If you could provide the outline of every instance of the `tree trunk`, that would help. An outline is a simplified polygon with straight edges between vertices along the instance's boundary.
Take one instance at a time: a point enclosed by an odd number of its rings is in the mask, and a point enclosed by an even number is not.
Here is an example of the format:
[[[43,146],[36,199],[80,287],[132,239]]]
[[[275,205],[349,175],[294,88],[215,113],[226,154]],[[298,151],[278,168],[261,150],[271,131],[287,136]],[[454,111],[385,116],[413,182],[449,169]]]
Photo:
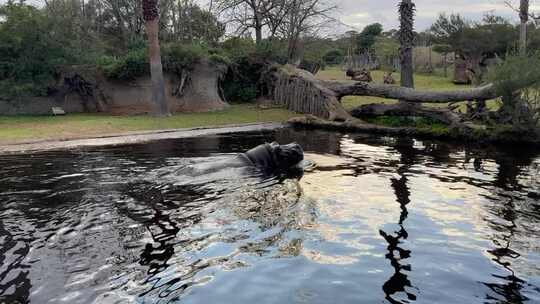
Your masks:
[[[170,113],[165,96],[165,88],[162,64],[161,59],[158,32],[159,32],[158,17],[157,0],[143,0],[143,11],[148,39],[150,68],[152,84],[152,94],[153,100],[156,105],[156,115],[161,116],[169,116]]]
[[[260,18],[258,14],[256,12],[255,15],[254,26],[256,38],[256,44],[259,45],[262,41],[262,27]]]
[[[525,55],[527,50],[527,24],[529,16],[529,0],[520,0],[520,22],[521,20],[520,29],[520,40],[519,47],[520,53],[521,55]]]
[[[337,98],[345,96],[370,96],[402,100],[409,103],[448,103],[472,100],[487,100],[497,98],[498,96],[493,85],[491,84],[476,88],[463,90],[445,91],[424,91],[392,85],[379,84],[363,82],[351,83],[335,81],[323,81],[322,85],[334,92]]]
[[[401,86],[410,88],[414,88],[413,67],[414,28],[414,14],[415,6],[412,0],[402,0],[399,6],[400,22],[399,37],[400,45],[399,54],[400,52],[401,72]]]
[[[448,73],[447,72],[448,70],[447,61],[448,63],[447,58],[448,53],[444,53],[443,60],[443,65],[444,77],[446,78],[448,77]]]

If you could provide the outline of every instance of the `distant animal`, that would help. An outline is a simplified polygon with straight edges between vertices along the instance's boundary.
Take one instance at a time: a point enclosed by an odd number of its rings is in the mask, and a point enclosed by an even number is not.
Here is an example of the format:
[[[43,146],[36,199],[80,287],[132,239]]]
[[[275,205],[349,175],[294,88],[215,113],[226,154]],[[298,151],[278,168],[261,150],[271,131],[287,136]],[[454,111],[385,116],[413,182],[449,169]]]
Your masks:
[[[245,169],[249,172],[261,174],[266,177],[294,173],[294,175],[299,174],[298,171],[302,171],[300,164],[304,158],[304,153],[302,147],[296,143],[292,143],[285,145],[281,145],[276,142],[262,144],[248,151],[219,161],[197,164],[193,165],[190,169],[189,175],[199,175],[215,173],[234,168],[239,169]]]
[[[364,68],[360,70],[356,70],[351,68],[346,71],[346,75],[350,77],[351,77],[352,80],[366,82],[372,82],[373,80],[370,71]]]
[[[392,75],[392,72],[388,72],[384,74],[383,79],[384,84],[392,84],[390,85],[396,84],[396,82]]]

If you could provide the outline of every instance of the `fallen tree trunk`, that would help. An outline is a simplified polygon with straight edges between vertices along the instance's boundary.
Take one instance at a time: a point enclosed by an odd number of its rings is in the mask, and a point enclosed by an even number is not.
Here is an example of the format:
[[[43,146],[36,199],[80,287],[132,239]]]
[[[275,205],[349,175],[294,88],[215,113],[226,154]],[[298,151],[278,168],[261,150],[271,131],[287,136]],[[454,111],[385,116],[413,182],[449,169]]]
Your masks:
[[[320,81],[309,72],[287,65],[285,66],[273,66],[268,74],[267,83],[271,84],[268,91],[272,93],[274,103],[285,106],[289,109],[301,113],[310,114],[330,120],[337,121],[345,121],[350,119],[351,117],[337,100],[344,96],[372,96],[399,100],[407,102],[395,104],[376,104],[364,105],[353,110],[350,114],[355,117],[388,115],[403,116],[418,116],[427,117],[451,125],[463,127],[463,117],[449,109],[423,107],[414,105],[418,103],[453,103],[463,101],[475,101],[480,102],[498,97],[495,89],[492,84],[477,88],[465,90],[447,91],[422,91],[393,85],[356,82]]]
[[[499,97],[496,92],[494,86],[491,84],[476,88],[464,90],[446,91],[424,91],[392,85],[368,83],[364,82],[358,82],[352,83],[332,81],[326,81],[321,83],[327,88],[335,93],[337,98],[345,96],[369,96],[386,98],[391,99],[396,99],[416,103],[447,103],[474,100],[484,100],[493,99]]]

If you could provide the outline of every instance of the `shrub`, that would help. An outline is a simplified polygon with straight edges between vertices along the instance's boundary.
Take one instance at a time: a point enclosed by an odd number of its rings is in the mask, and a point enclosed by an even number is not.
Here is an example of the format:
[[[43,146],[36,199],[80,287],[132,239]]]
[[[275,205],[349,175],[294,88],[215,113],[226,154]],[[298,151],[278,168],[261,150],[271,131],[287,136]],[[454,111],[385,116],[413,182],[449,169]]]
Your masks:
[[[538,127],[540,120],[540,54],[536,54],[532,56],[507,56],[505,60],[502,64],[496,66],[490,70],[489,77],[494,84],[497,92],[502,98],[502,104],[499,113],[499,119],[506,123],[511,123],[515,126],[529,128]]]
[[[164,62],[164,66],[166,70],[175,73],[179,74],[185,70],[191,70],[196,63],[200,62],[200,60],[209,56],[207,48],[199,44],[173,44],[164,48],[164,54],[163,58]]]
[[[343,51],[339,49],[333,49],[329,51],[323,56],[323,59],[326,64],[333,65],[340,64],[343,60],[345,55]]]
[[[226,81],[224,87],[224,94],[227,100],[234,101],[232,102],[247,103],[252,102],[256,99],[258,95],[258,91],[256,85],[253,83],[246,83]]]
[[[226,40],[221,44],[222,50],[226,53],[228,57],[232,59],[233,61],[239,58],[246,57],[255,52],[256,48],[254,41],[250,38],[233,37]]]
[[[107,78],[121,80],[131,80],[149,74],[149,66],[147,50],[145,49],[134,49],[136,50],[131,50],[125,55],[121,57],[117,57],[105,56],[100,58],[98,64]]]
[[[51,24],[44,13],[36,8],[23,3],[8,2],[4,5],[0,5],[0,98],[10,99],[25,96],[46,94],[48,86],[54,84],[56,73],[55,67],[71,61],[65,47],[66,41],[60,41],[53,36]]]
[[[211,62],[221,64],[230,65],[232,62],[229,58],[223,55],[217,54],[213,54],[209,56],[210,63]]]

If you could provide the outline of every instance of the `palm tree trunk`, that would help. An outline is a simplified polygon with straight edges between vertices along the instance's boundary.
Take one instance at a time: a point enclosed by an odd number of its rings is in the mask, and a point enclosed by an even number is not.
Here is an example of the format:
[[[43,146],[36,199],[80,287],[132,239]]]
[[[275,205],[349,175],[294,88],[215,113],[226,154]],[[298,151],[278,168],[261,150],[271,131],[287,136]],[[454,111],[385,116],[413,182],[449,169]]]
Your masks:
[[[161,60],[159,41],[158,34],[159,30],[158,19],[159,14],[157,6],[157,0],[143,0],[143,12],[148,39],[150,68],[152,84],[152,96],[156,105],[156,115],[161,116],[169,116],[170,112],[165,97],[165,89],[163,72]]]
[[[413,57],[414,37],[414,33],[413,29],[414,25],[414,16],[415,6],[412,0],[402,0],[399,5],[400,23],[399,35],[400,47],[399,51],[401,64],[401,86],[405,87],[414,88],[413,67]]]
[[[529,16],[529,0],[520,0],[520,20],[521,22],[520,27],[520,31],[519,46],[520,54],[522,55],[526,54],[527,48],[527,24]]]

